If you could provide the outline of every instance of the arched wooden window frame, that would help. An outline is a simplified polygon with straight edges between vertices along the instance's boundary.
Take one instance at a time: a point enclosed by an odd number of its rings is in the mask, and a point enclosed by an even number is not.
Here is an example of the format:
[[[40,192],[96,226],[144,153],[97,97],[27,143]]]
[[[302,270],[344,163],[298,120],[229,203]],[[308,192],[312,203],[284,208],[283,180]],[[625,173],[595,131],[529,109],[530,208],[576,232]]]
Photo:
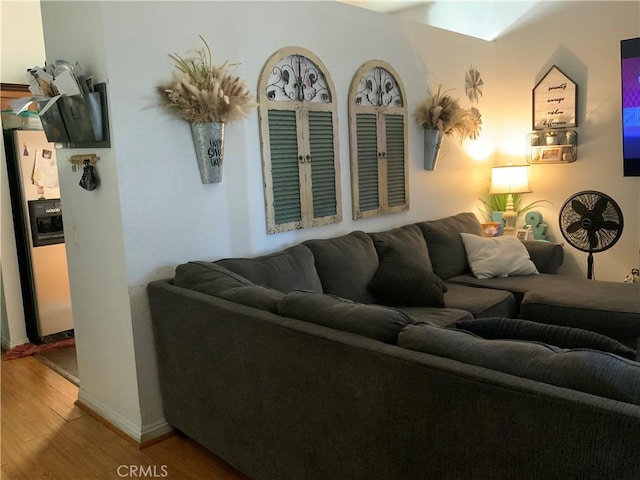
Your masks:
[[[408,119],[405,90],[399,75],[392,66],[381,60],[370,60],[362,65],[356,72],[351,83],[349,95],[349,120],[352,194],[352,211],[354,220],[409,210],[409,185],[408,178],[407,129]]]
[[[262,70],[257,91],[258,97],[267,230],[269,234],[340,222],[342,215],[337,113],[335,94],[336,89],[325,65],[315,54],[301,47],[286,47],[279,50],[270,57]],[[302,64],[306,69],[299,68]]]

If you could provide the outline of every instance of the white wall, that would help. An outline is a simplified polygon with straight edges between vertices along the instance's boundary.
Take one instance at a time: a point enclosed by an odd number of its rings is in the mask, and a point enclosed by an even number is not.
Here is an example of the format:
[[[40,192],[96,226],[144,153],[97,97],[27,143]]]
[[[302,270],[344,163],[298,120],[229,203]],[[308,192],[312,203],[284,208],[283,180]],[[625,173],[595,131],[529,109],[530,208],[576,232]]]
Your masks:
[[[621,238],[610,250],[594,254],[595,276],[599,280],[622,281],[631,269],[639,266],[640,230],[640,177],[622,177],[621,101],[620,96],[620,40],[638,36],[640,31],[640,2],[594,2],[560,2],[552,14],[541,22],[524,24],[506,33],[497,40],[500,85],[499,104],[503,106],[499,121],[503,140],[499,145],[499,161],[505,162],[524,153],[525,137],[531,128],[531,91],[551,66],[556,65],[578,85],[578,160],[572,164],[533,165],[530,170],[533,193],[526,196],[527,200],[546,199],[552,203],[540,210],[549,226],[549,237],[557,241],[565,241],[559,229],[558,214],[563,204],[572,194],[585,190],[600,191],[610,196],[620,205],[624,218],[624,230]],[[565,261],[560,273],[586,277],[587,254],[579,251],[565,243]],[[516,154],[511,153],[515,144]]]
[[[24,0],[18,1],[0,0],[0,42],[2,46],[2,54],[0,58],[0,82],[25,84],[25,69],[38,65],[43,65],[45,59],[41,17],[40,12],[40,2],[35,0]]]
[[[58,165],[62,207],[64,212],[65,234],[80,381],[79,400],[92,408],[138,440],[143,440],[141,433],[142,418],[141,414],[133,332],[132,312],[130,307],[119,187],[116,160],[117,139],[112,138],[112,149],[58,150]],[[46,55],[50,58],[78,61],[85,72],[94,75],[95,82],[107,81],[105,38],[103,34],[102,5],[98,2],[43,2],[42,9]],[[102,186],[93,192],[84,191],[78,184],[82,171],[73,172],[68,159],[72,154],[95,153],[101,158],[95,168]]]

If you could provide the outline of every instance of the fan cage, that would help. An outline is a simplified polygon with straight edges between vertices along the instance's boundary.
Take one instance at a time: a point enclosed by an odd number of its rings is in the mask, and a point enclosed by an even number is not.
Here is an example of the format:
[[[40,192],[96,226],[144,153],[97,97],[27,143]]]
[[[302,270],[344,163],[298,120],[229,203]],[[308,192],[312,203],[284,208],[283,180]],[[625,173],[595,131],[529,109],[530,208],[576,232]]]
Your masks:
[[[592,191],[584,191],[571,196],[561,208],[559,221],[562,233],[567,242],[575,248],[583,252],[596,253],[606,250],[614,245],[620,238],[623,227],[623,217],[620,208],[612,198],[600,192]],[[599,201],[606,201],[606,206],[602,212],[602,221],[609,226],[616,225],[616,229],[600,228],[595,231],[590,231],[597,241],[596,246],[592,248],[589,240],[591,216],[578,213],[574,208],[575,202],[581,203],[591,214]],[[581,226],[574,231],[568,231],[570,227],[577,224]]]

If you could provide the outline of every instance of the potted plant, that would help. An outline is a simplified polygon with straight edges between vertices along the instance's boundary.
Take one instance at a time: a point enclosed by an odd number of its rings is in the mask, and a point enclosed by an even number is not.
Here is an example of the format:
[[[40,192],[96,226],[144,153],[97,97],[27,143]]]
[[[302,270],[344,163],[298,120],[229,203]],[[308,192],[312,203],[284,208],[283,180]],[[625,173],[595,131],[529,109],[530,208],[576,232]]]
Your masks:
[[[204,38],[199,36],[205,46],[197,51],[193,57],[184,58],[177,54],[169,55],[176,62],[173,79],[169,82],[156,87],[161,97],[161,105],[165,107],[190,124],[201,176],[202,183],[217,183],[221,181],[224,144],[224,124],[244,118],[255,105],[252,101],[252,94],[246,89],[245,82],[238,77],[230,74],[228,61],[219,66],[214,64],[209,46]]]
[[[544,133],[545,137],[545,140],[547,145],[556,145],[558,140],[557,139],[557,132],[555,131],[548,131]]]
[[[415,120],[425,130],[425,169],[434,170],[443,135],[456,135],[461,142],[466,139],[476,139],[480,133],[481,125],[481,115],[478,109],[474,107],[465,108],[461,107],[459,101],[449,95],[450,90],[442,91],[442,85],[439,85],[435,93],[429,91],[426,98],[419,104],[415,111]]]
[[[489,194],[487,198],[483,198],[479,199],[482,205],[479,209],[482,214],[486,217],[488,221],[496,221],[495,212],[503,212],[506,210],[508,194]],[[541,205],[551,203],[546,200],[538,200],[525,205],[522,201],[525,194],[523,193],[512,193],[514,209],[516,213],[516,219],[525,214],[534,208]]]

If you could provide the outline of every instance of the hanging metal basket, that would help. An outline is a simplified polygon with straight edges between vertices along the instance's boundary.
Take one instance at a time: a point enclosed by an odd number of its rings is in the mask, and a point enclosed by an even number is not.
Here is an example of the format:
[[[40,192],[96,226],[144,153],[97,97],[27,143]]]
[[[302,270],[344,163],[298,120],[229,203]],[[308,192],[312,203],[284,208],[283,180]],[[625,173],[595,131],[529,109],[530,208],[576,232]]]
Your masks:
[[[202,183],[206,184],[213,183],[218,183],[222,181],[222,175],[224,148],[224,123],[191,123],[191,129],[198,165],[201,177]]]
[[[442,140],[443,135],[441,131],[437,129],[424,129],[424,169],[431,171],[435,170]]]

